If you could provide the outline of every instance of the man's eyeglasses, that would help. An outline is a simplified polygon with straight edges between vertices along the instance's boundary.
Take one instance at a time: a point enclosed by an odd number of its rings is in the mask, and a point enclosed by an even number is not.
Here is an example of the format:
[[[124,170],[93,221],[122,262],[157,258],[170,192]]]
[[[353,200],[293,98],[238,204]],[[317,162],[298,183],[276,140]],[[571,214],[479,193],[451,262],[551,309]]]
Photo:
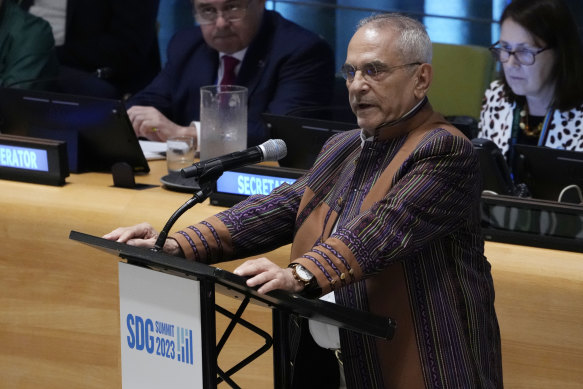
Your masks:
[[[496,46],[500,42],[495,42],[489,49],[493,54],[496,59],[502,63],[505,63],[509,61],[511,56],[514,55],[516,59],[520,64],[528,66],[534,64],[536,55],[550,48],[548,47],[542,48],[537,50],[521,49],[512,51],[502,47]]]
[[[340,70],[342,75],[347,81],[352,82],[356,76],[356,72],[360,70],[363,77],[368,80],[372,80],[377,81],[383,74],[396,69],[416,65],[421,65],[421,62],[414,62],[390,67],[383,63],[379,62],[371,62],[358,67],[348,64],[343,65]]]
[[[196,22],[200,25],[211,24],[215,23],[220,14],[224,20],[231,22],[235,22],[244,18],[247,12],[251,0],[245,2],[239,1],[227,3],[220,11],[214,7],[207,5],[203,5],[195,9],[195,13],[194,14]]]

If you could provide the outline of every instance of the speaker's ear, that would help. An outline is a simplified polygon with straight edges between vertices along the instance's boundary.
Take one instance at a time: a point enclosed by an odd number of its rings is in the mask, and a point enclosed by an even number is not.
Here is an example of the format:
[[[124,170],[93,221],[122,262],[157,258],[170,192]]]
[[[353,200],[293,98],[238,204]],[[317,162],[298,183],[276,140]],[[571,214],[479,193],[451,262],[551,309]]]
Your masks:
[[[431,84],[433,76],[433,70],[431,64],[425,63],[419,65],[415,75],[416,78],[415,83],[414,93],[416,98],[421,99],[427,95],[427,92]]]

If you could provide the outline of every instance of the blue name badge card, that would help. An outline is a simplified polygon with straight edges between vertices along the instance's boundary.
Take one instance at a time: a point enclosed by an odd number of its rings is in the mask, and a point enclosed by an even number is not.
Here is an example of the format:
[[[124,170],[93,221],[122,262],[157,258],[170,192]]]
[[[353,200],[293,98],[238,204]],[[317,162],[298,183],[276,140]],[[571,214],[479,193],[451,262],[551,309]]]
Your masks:
[[[69,174],[66,149],[66,143],[61,141],[20,136],[0,134],[0,179],[6,179],[52,185],[64,185],[65,179]]]
[[[255,174],[243,172],[227,171],[221,176],[217,182],[217,192],[229,193],[246,196],[257,194],[267,195],[274,189],[284,183],[293,183],[297,179],[266,175]]]
[[[260,165],[249,166],[224,172],[221,177],[217,180],[216,190],[210,197],[210,201],[212,205],[227,206],[231,206],[251,195],[261,194],[266,195],[279,186],[284,183],[290,184],[296,181],[299,177],[305,173],[305,170],[276,167]]]
[[[0,144],[0,166],[10,168],[31,170],[47,172],[49,171],[48,166],[48,154],[46,150],[42,149],[37,149],[26,147],[4,145]]]

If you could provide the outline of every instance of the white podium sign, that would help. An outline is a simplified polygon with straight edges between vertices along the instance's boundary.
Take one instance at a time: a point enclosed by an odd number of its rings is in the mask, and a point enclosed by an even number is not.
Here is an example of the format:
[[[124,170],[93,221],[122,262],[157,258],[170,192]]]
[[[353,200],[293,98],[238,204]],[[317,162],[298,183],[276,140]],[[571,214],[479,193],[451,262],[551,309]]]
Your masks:
[[[201,338],[200,303],[200,285],[198,281],[171,275],[120,262],[119,267],[120,314],[121,342],[122,382],[123,389],[141,388],[140,389],[175,387],[203,388],[203,368]]]

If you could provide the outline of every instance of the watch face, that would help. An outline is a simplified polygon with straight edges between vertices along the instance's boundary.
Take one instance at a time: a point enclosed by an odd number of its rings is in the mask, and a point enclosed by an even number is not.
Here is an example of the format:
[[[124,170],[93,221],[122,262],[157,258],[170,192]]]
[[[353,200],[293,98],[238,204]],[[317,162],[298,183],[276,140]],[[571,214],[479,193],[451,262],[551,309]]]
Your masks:
[[[296,268],[296,272],[301,279],[307,281],[311,280],[314,276],[306,269],[302,266],[301,265],[297,265]]]

